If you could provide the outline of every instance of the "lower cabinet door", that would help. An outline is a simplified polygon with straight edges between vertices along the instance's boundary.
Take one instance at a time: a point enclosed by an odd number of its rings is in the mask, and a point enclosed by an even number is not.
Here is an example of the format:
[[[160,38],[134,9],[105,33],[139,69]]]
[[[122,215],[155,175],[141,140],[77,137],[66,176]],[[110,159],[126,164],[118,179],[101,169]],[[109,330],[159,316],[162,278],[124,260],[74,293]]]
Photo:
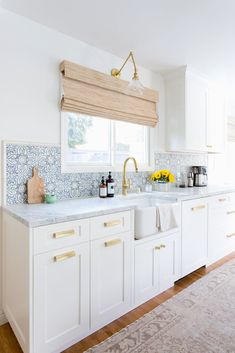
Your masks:
[[[224,256],[226,252],[226,234],[228,217],[227,213],[228,203],[226,195],[219,195],[221,196],[211,197],[208,206],[208,265],[218,260]]]
[[[157,240],[143,241],[139,244],[137,243],[135,247],[134,276],[134,296],[135,304],[137,305],[142,303],[161,292],[173,286],[175,280],[178,279],[179,263],[179,256],[178,233],[176,233],[169,236],[164,237]]]
[[[131,302],[131,247],[132,241],[129,236],[121,235],[116,235],[92,241],[91,246],[91,326],[93,329],[103,326],[109,322],[120,316],[130,308]]]
[[[89,245],[85,243],[69,248],[65,248],[41,254],[35,256],[34,263],[34,301],[33,305],[34,309],[34,353],[46,353],[58,351],[74,340],[78,339],[89,330]]]
[[[159,292],[159,270],[158,265],[157,250],[159,247],[159,242],[155,240],[140,243],[135,246],[134,273],[134,297],[135,305],[140,304],[148,300]]]
[[[186,201],[182,201],[182,277],[192,272],[201,267],[207,263],[207,201],[206,197],[201,199]]]
[[[174,283],[177,273],[178,253],[178,239],[176,236],[166,237],[162,239],[158,247],[157,254],[159,258],[159,267],[160,271],[159,278],[159,291],[162,292],[171,287]]]

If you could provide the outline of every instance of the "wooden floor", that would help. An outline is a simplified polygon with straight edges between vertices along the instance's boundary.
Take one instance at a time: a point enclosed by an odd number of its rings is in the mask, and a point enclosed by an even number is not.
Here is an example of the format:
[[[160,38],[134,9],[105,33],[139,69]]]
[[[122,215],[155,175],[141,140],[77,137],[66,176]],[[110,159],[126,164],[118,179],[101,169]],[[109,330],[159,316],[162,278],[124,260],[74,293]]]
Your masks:
[[[168,290],[159,295],[111,323],[107,325],[98,331],[69,348],[64,351],[64,353],[81,353],[93,346],[101,342],[139,318],[148,312],[152,310],[173,296],[189,286],[191,284],[202,277],[209,272],[225,263],[230,260],[235,258],[235,252],[217,262],[210,266],[206,268],[201,268],[192,273],[176,282],[174,286]],[[0,353],[23,353],[8,323],[0,327]]]

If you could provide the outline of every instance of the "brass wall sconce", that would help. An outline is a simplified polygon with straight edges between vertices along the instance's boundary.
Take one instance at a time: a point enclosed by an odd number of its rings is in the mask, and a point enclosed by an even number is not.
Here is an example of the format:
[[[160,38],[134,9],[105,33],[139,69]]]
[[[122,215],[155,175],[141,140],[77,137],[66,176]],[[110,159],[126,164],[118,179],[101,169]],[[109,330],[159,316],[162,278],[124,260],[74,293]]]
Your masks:
[[[132,62],[134,67],[134,71],[132,79],[129,84],[128,87],[130,90],[136,91],[140,94],[142,94],[144,89],[144,87],[140,81],[139,82],[139,78],[136,63],[134,57],[133,52],[131,51],[128,56],[119,70],[115,68],[114,67],[111,71],[111,75],[114,77],[118,78],[121,76],[121,72],[128,61],[130,58]]]

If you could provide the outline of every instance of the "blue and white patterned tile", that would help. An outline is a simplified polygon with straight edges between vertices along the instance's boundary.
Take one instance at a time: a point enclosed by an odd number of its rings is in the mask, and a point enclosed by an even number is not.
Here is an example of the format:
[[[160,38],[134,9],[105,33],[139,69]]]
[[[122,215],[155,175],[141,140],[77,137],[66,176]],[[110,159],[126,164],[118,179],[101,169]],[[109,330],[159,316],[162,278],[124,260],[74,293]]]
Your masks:
[[[40,174],[45,180],[45,187],[47,192],[54,192],[59,200],[96,196],[98,195],[98,186],[102,175],[107,173],[61,173],[61,151],[60,147],[54,146],[46,146],[14,144],[6,144],[6,198],[7,204],[25,203],[27,199],[27,194],[26,185],[27,181],[32,175],[32,169],[36,166],[39,168]],[[182,171],[188,171],[190,165],[207,165],[207,155],[191,155],[172,153],[155,153],[155,169],[169,169],[174,173]],[[148,180],[150,172],[141,172],[137,174],[133,172],[128,172],[128,178],[132,179],[134,188],[144,186]],[[122,185],[122,173],[114,173],[114,178],[116,182],[116,193],[121,193]]]

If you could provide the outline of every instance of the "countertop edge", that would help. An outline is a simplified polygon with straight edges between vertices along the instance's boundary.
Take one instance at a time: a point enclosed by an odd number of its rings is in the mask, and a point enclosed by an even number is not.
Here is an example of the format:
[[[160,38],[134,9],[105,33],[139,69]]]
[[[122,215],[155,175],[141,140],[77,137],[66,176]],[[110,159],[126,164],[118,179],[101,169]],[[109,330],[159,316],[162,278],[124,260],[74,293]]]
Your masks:
[[[13,211],[6,207],[9,207],[7,206],[2,206],[2,210],[23,224],[30,228],[36,228],[41,226],[45,226],[55,224],[66,222],[74,221],[82,219],[95,217],[118,212],[127,211],[134,209],[135,209],[135,205],[129,205],[127,206],[120,206],[114,207],[109,210],[106,209],[104,210],[86,212],[69,216],[63,216],[52,218],[44,219],[36,221],[30,221],[20,216]]]
[[[26,213],[25,216],[14,210],[14,206],[18,205],[2,205],[1,207],[2,211],[6,213],[26,226],[30,228],[37,228],[37,227],[50,225],[77,220],[110,214],[117,212],[127,211],[133,209],[137,206],[135,204],[121,205],[117,205],[111,204],[110,208],[104,207],[104,209],[84,210],[83,212],[82,210],[77,213],[71,214],[59,214],[53,218],[53,214],[49,214],[48,216],[40,215],[34,220],[32,215]],[[196,199],[200,199],[219,195],[223,194],[227,194],[235,192],[235,186],[223,187],[225,186],[216,186],[219,190],[205,190],[205,193],[199,194],[177,195],[177,192],[180,193],[180,190],[169,191],[168,193],[164,192],[150,193],[146,194],[146,193],[141,194],[137,197],[141,196],[146,197],[151,195],[166,200],[173,198],[178,202],[182,202]],[[182,192],[185,191],[191,192],[191,190],[187,190],[183,189]],[[133,199],[134,201],[135,195]]]

